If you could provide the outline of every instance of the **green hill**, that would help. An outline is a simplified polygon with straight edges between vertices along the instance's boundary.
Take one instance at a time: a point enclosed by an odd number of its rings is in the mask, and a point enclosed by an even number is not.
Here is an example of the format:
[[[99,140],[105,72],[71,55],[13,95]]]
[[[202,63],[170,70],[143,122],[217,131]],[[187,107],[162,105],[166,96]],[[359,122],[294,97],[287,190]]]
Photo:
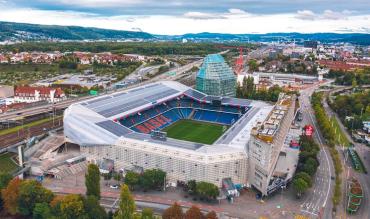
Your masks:
[[[58,40],[105,40],[103,39],[112,40],[137,39],[149,39],[154,38],[151,34],[143,32],[113,30],[96,28],[73,26],[42,25],[32,24],[19,23],[7,22],[0,22],[0,41],[9,40],[24,40],[28,41],[35,40],[49,40],[53,39]]]

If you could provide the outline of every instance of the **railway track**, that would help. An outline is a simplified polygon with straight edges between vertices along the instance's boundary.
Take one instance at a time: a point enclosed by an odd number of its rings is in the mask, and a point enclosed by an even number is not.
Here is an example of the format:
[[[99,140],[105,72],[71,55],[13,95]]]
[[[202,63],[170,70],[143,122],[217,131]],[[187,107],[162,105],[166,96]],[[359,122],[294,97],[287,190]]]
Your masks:
[[[55,121],[49,121],[32,127],[21,129],[18,131],[11,133],[3,135],[0,135],[0,148],[4,148],[12,145],[30,138],[34,136],[40,135],[45,133],[49,131],[51,129],[58,128],[62,126],[63,126],[63,120],[64,119],[60,118],[59,119],[55,119]]]

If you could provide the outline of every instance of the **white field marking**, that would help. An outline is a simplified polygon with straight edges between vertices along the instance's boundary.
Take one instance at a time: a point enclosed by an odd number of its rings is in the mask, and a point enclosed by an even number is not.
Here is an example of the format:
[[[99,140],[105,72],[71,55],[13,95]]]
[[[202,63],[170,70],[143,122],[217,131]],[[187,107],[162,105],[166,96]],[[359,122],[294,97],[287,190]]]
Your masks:
[[[301,210],[301,212],[302,212],[314,215],[314,216],[318,216],[318,214],[305,210]]]

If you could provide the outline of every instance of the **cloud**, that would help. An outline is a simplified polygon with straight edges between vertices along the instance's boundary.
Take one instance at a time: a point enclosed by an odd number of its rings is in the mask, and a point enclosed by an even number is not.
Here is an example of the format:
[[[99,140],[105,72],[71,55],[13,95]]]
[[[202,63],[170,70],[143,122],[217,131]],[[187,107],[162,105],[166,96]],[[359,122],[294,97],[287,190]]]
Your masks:
[[[205,20],[212,19],[225,19],[225,17],[220,14],[205,13],[201,12],[188,12],[184,14],[183,17],[193,19]]]
[[[298,10],[297,13],[296,18],[303,20],[314,20],[318,17],[317,16],[313,11],[309,10]]]
[[[322,19],[331,20],[335,20],[348,19],[348,17],[355,11],[343,10],[342,12],[338,12],[330,10],[323,10],[325,11],[321,14],[315,13],[313,11],[309,10],[298,10],[295,17],[298,19],[305,20],[324,20]]]
[[[121,7],[124,5],[138,5],[144,2],[141,0],[57,0],[52,2],[59,2],[60,4],[76,6],[89,7],[97,8],[100,7],[112,7],[116,6],[117,7]]]
[[[193,12],[187,12],[181,16],[173,15],[104,15],[97,13],[89,12],[54,10],[45,10],[30,8],[8,8],[0,7],[0,20],[5,21],[52,25],[70,25],[111,29],[143,31],[155,34],[177,34],[207,32],[232,33],[230,34],[244,33],[292,32],[310,33],[315,32],[351,32],[370,33],[370,15],[360,15],[350,12],[340,12],[346,15],[347,19],[337,19],[338,15],[330,11],[317,14],[311,11],[302,11],[299,13],[270,14],[260,14],[250,13],[241,9],[234,8],[215,13]],[[302,17],[297,18],[298,14]]]
[[[239,18],[251,16],[252,14],[249,13],[243,10],[235,8],[232,8],[227,11],[228,12],[218,13],[213,13],[193,12],[188,12],[183,15],[183,17],[193,19],[205,20],[212,19],[227,19],[239,17]]]

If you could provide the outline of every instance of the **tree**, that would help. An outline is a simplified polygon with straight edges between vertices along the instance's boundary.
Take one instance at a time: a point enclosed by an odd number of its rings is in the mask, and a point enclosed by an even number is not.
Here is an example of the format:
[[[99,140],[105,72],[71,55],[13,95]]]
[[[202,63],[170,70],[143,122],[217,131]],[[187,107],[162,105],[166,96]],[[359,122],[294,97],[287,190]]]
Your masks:
[[[205,219],[218,219],[218,218],[215,212],[213,211],[209,212],[208,212],[205,217],[207,218]]]
[[[27,215],[31,215],[34,209],[36,203],[48,203],[53,199],[54,195],[51,191],[45,188],[38,182],[34,180],[26,180],[22,181],[19,187],[18,203],[18,210],[20,214],[27,216]]]
[[[303,171],[307,173],[312,176],[316,173],[317,168],[318,164],[316,160],[317,159],[315,159],[311,157],[309,157],[305,162],[303,166]]]
[[[87,173],[85,176],[86,193],[87,196],[92,195],[93,195],[99,199],[100,199],[100,172],[98,166],[94,164],[89,164]]]
[[[100,206],[98,199],[94,196],[91,195],[84,199],[83,198],[84,203],[84,207],[85,211],[87,214],[89,219],[107,219],[107,217],[108,217],[106,212],[102,206]]]
[[[297,193],[298,197],[300,197],[302,193],[304,193],[308,188],[308,184],[301,178],[297,178],[293,180],[293,187]]]
[[[132,171],[130,171],[126,173],[125,177],[124,181],[125,179],[125,184],[126,184],[130,187],[131,191],[135,186],[139,184],[139,180],[140,178],[139,174]]]
[[[312,180],[310,175],[305,172],[298,172],[295,176],[294,178],[296,179],[300,178],[304,180],[310,188],[312,185]]]
[[[2,198],[4,202],[4,207],[7,212],[12,215],[14,215],[17,213],[18,203],[17,203],[19,191],[19,187],[22,181],[22,180],[18,178],[13,178],[8,184],[6,188],[2,190]]]
[[[145,170],[141,178],[141,184],[144,189],[153,189],[160,188],[164,185],[164,181],[166,176],[166,173],[163,171],[159,169],[148,169],[146,170]]]
[[[203,219],[204,215],[202,213],[199,208],[193,205],[193,206],[186,211],[185,216],[184,218],[187,219]]]
[[[182,211],[182,208],[175,202],[172,206],[166,209],[162,214],[162,219],[184,219],[184,215]]]
[[[5,188],[6,188],[8,184],[12,179],[13,178],[11,174],[4,172],[0,172],[0,212],[2,211],[3,207],[3,201],[1,195],[1,191]]]
[[[61,200],[60,205],[60,210],[61,214],[60,217],[64,219],[65,219],[86,218],[87,216],[84,210],[84,204],[83,199],[81,195],[73,194],[71,194],[66,196]]]
[[[62,215],[61,210],[61,202],[64,198],[64,196],[56,195],[53,199],[49,204],[51,208],[53,216],[54,215]]]
[[[118,215],[113,218],[118,219],[133,219],[134,217],[135,210],[136,208],[134,199],[131,194],[127,185],[123,184],[121,187],[120,202],[119,206]]]
[[[216,199],[216,198],[219,194],[219,190],[217,186],[211,183],[205,182],[197,182],[196,189],[197,193],[199,196],[208,200],[209,199]]]
[[[258,70],[258,65],[257,61],[252,59],[252,61],[251,59],[248,63],[249,69],[250,71],[254,71]]]
[[[46,219],[55,218],[52,214],[51,208],[50,207],[48,203],[42,202],[44,203],[36,203],[34,208],[33,210],[33,214],[32,214],[34,219]]]
[[[153,210],[150,208],[144,208],[142,211],[141,219],[153,219],[155,218],[153,214]]]
[[[194,180],[189,180],[187,184],[187,186],[189,194],[193,194],[192,195],[196,194],[197,190],[196,192],[196,181]]]

